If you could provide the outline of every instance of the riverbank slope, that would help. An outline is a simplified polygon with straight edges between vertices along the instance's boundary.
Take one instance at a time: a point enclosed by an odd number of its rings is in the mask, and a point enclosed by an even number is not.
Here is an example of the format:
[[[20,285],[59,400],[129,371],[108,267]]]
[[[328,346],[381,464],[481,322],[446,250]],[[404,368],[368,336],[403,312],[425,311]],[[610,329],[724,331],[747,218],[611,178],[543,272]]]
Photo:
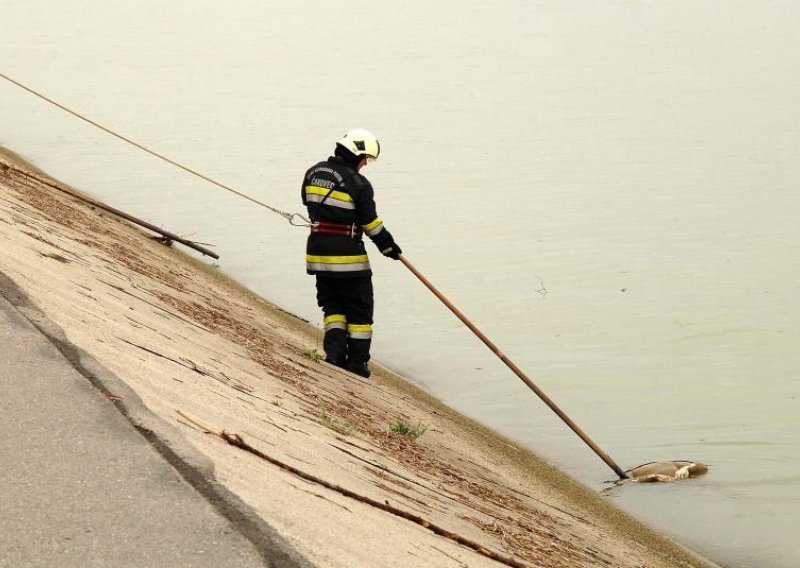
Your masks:
[[[315,360],[320,331],[248,291],[210,267],[156,241],[138,229],[53,188],[60,185],[7,152],[0,155],[0,270],[18,285],[48,318],[62,328],[68,339],[128,385],[154,415],[178,431],[187,444],[213,463],[215,479],[285,538],[312,563],[322,566],[445,566],[640,567],[701,566],[705,565],[527,452],[450,409],[389,371],[378,369],[369,382]],[[198,426],[237,434],[269,460],[231,445]],[[428,427],[419,439],[395,434],[390,428],[399,423]]]

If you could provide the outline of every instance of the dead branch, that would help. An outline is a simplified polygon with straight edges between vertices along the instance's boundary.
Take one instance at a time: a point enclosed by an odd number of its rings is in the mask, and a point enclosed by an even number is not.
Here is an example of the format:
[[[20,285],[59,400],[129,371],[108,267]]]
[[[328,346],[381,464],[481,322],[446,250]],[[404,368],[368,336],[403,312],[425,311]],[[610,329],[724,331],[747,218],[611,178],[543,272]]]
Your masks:
[[[485,557],[514,568],[529,568],[526,564],[488,549],[483,546],[456,533],[447,530],[419,516],[392,506],[386,501],[382,503],[354,492],[348,489],[326,481],[314,475],[307,473],[267,455],[245,442],[239,434],[228,432],[224,430],[218,431],[181,411],[175,410],[179,416],[202,431],[216,436],[230,444],[256,456],[300,478],[319,485],[360,502],[413,522],[425,528],[438,535],[458,543]]]

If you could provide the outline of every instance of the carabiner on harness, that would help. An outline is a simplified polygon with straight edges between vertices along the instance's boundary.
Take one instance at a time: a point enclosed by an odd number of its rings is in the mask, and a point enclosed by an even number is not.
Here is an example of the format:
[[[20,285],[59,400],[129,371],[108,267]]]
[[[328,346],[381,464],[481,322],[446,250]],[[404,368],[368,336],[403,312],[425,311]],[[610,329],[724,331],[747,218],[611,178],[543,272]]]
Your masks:
[[[304,227],[308,227],[312,226],[311,220],[298,213],[291,213],[293,214],[287,215],[287,219],[292,226]],[[298,223],[294,221],[294,217],[298,217],[302,222]]]

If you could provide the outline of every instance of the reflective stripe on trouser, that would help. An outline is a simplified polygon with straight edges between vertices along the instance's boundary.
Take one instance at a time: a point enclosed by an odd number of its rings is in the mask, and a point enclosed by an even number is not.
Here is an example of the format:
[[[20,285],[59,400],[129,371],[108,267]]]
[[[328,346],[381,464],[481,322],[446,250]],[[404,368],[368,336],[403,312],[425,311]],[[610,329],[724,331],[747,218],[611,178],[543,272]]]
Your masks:
[[[372,326],[368,324],[347,324],[347,330],[350,338],[355,339],[371,339],[372,333]]]
[[[342,314],[334,314],[324,317],[324,328],[325,332],[330,330],[335,329],[347,330],[348,328],[346,316]]]
[[[310,255],[306,255],[307,270],[321,272],[354,272],[370,270],[369,260],[367,255],[332,256]]]

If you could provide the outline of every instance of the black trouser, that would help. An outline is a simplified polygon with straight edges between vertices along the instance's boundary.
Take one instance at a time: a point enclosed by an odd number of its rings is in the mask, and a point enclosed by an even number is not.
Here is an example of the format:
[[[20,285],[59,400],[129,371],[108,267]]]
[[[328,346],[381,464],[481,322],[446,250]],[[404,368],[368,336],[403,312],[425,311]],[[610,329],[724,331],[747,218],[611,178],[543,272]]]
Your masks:
[[[323,345],[327,361],[340,366],[364,364],[369,362],[374,304],[371,276],[348,278],[329,277],[316,274],[317,302],[322,309],[325,317],[325,333]]]

